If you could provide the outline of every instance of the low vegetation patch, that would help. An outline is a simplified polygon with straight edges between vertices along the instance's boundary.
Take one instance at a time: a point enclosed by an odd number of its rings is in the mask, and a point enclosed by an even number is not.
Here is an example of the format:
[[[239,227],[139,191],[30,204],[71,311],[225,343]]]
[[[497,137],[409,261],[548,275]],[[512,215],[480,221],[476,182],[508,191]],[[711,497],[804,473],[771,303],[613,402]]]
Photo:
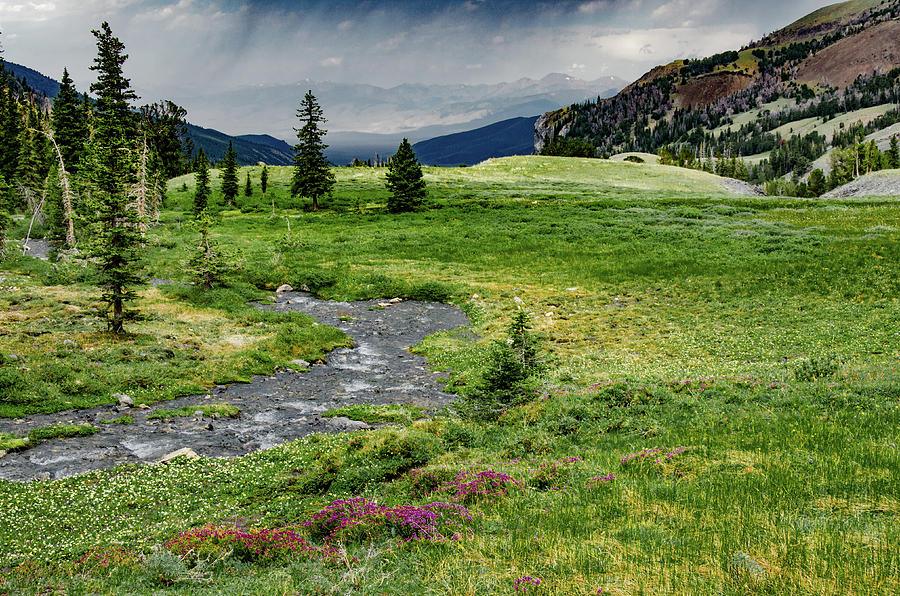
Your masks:
[[[322,415],[326,418],[335,417],[344,417],[354,420],[362,421],[370,424],[387,423],[409,424],[414,421],[423,418],[426,410],[420,406],[395,404],[387,404],[385,405],[352,405],[330,410]]]
[[[149,414],[146,419],[163,419],[181,417],[188,417],[200,414],[201,416],[212,417],[235,418],[239,416],[241,411],[239,407],[230,404],[220,403],[213,404],[204,404],[193,406],[186,406],[173,410],[159,409]]]

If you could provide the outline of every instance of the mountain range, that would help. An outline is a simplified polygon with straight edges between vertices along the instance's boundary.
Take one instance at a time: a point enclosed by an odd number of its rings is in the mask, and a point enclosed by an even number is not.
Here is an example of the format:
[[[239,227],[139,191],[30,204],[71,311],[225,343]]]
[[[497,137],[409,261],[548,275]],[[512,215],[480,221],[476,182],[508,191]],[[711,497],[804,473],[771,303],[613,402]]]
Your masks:
[[[631,151],[656,153],[662,149],[694,164],[717,155],[745,157],[750,165],[757,165],[759,182],[789,175],[805,176],[814,162],[830,150],[857,143],[859,139],[900,122],[900,0],[853,0],[824,7],[749,45],[699,60],[677,60],[653,69],[612,97],[579,103],[545,113],[535,123],[534,148],[539,153],[556,139],[554,150],[575,144],[593,146],[599,157]]]
[[[334,165],[344,165],[357,158],[364,160],[382,159],[394,153],[403,138],[408,138],[422,152],[423,162],[429,165],[455,165],[476,163],[488,157],[530,153],[533,123],[537,115],[570,103],[614,95],[626,82],[615,77],[586,81],[555,72],[539,80],[523,78],[513,82],[488,85],[403,85],[385,89],[371,85],[305,81],[297,84],[246,88],[214,97],[199,95],[182,102],[188,109],[197,102],[205,101],[204,111],[213,114],[212,121],[230,129],[241,128],[258,131],[252,134],[230,135],[206,125],[187,124],[187,132],[195,148],[201,148],[213,162],[222,160],[230,140],[238,153],[238,164],[245,165],[263,162],[273,165],[291,165],[293,155],[291,130],[297,123],[294,114],[296,101],[306,88],[313,89],[328,118],[327,156]],[[4,61],[5,68],[39,94],[51,99],[59,92],[58,81],[26,66]]]

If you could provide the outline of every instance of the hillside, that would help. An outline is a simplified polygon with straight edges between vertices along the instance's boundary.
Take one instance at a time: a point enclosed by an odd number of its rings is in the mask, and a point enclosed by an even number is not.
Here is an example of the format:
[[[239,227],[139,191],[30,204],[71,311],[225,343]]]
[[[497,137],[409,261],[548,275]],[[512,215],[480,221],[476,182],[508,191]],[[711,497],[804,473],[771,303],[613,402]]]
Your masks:
[[[268,135],[253,135],[231,136],[216,130],[201,127],[187,123],[187,136],[193,143],[195,151],[202,148],[210,160],[214,162],[221,160],[227,150],[229,140],[233,142],[234,147],[238,154],[237,160],[239,165],[250,165],[261,161],[273,165],[287,165],[292,163],[293,154],[290,146],[285,142]],[[3,67],[20,81],[24,79],[29,88],[50,100],[54,99],[59,91],[59,82],[32,69],[18,64],[4,61]],[[48,100],[46,107],[50,109],[51,104]]]
[[[592,145],[600,156],[632,151],[656,153],[664,147],[672,155],[681,154],[680,162],[699,163],[714,156],[756,156],[746,175],[758,183],[778,177],[808,174],[810,164],[832,146],[845,147],[854,141],[847,135],[837,139],[829,121],[840,121],[852,129],[859,120],[863,136],[900,121],[900,0],[853,0],[821,9],[747,46],[698,60],[679,60],[653,69],[612,98],[577,105],[544,114],[535,124],[534,149],[540,153],[555,138]],[[877,117],[850,120],[851,113],[876,109]],[[821,127],[810,126],[816,119]]]
[[[14,77],[20,81],[24,81],[27,86],[38,94],[43,95],[49,98],[55,98],[59,90],[60,85],[58,81],[35,70],[12,62],[4,61],[2,63],[4,69],[11,73]]]
[[[880,171],[864,175],[849,183],[834,189],[824,194],[823,197],[847,197],[884,196],[900,198],[900,170],[893,169]]]
[[[194,284],[186,263],[203,248],[189,219],[197,180],[190,174],[170,180],[159,224],[149,228],[144,253],[145,275],[163,284],[136,287],[138,317],[123,339],[104,332],[91,312],[99,290],[76,260],[62,266],[11,252],[0,270],[0,346],[3,398],[0,409],[0,516],[0,594],[357,594],[548,595],[884,595],[900,593],[897,483],[900,374],[897,369],[900,274],[900,201],[888,198],[840,199],[755,198],[724,192],[717,177],[689,169],[582,158],[526,156],[495,159],[468,168],[424,168],[431,208],[412,213],[388,213],[382,168],[335,168],[336,187],[317,213],[290,195],[291,167],[271,167],[267,195],[238,196],[236,208],[219,211],[212,239],[242,257],[226,283],[208,291]],[[523,381],[495,374],[517,360],[516,340],[538,355],[535,372]],[[446,409],[422,409],[437,387]],[[251,166],[238,171],[256,182],[262,168]],[[284,283],[316,292],[273,292]],[[220,184],[214,184],[212,203],[221,204]]]
[[[413,144],[413,148],[420,162],[424,164],[437,166],[472,165],[490,158],[530,154],[532,149],[532,139],[534,124],[538,116],[528,118],[517,118],[506,120],[470,131],[437,137]]]
[[[187,124],[187,136],[193,143],[196,150],[202,148],[211,162],[221,161],[224,157],[230,141],[237,152],[237,163],[242,166],[255,164],[261,162],[272,165],[288,165],[292,163],[293,153],[290,146],[286,143],[265,135],[247,135],[240,137],[234,137],[216,130],[204,128],[191,124]]]

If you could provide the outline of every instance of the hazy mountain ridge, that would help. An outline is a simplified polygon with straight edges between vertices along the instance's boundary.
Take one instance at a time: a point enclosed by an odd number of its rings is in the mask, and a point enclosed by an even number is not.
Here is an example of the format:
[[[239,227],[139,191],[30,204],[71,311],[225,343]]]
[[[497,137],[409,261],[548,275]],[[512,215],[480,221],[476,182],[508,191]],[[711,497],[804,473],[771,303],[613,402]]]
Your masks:
[[[312,90],[324,110],[331,159],[337,163],[344,161],[343,157],[363,157],[356,148],[366,149],[366,153],[394,151],[402,138],[407,137],[413,142],[437,136],[469,130],[514,117],[530,117],[564,105],[604,96],[613,96],[626,82],[613,76],[586,82],[564,74],[550,74],[538,80],[525,78],[505,83],[473,85],[437,85],[405,84],[392,87],[319,81],[302,81],[285,85],[250,86],[213,95],[201,94],[179,98],[178,102],[190,111],[203,104],[206,126],[265,133],[277,138],[291,139],[297,123],[295,112],[299,99],[307,89]],[[384,135],[385,144],[373,137],[366,139],[354,135]]]
[[[530,154],[532,133],[537,116],[528,118],[522,117],[509,119],[470,131],[441,136],[414,144],[413,148],[420,162],[427,165],[442,166],[472,165],[491,158]]]

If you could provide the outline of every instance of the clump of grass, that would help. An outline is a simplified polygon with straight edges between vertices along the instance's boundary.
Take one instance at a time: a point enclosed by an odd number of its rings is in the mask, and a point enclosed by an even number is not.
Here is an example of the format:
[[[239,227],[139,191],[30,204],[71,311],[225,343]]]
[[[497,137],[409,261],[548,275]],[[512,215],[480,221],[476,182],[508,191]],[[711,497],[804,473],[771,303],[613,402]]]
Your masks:
[[[210,417],[217,415],[224,418],[234,418],[240,415],[241,410],[239,407],[223,403],[216,403],[214,404],[206,404],[194,406],[186,406],[173,410],[160,409],[148,415],[147,419],[161,419],[193,416],[197,411],[202,412],[203,416]]]
[[[0,432],[0,451],[13,451],[25,448],[29,446],[29,442],[27,437],[21,437],[13,434]]]
[[[130,424],[134,422],[134,418],[130,416],[124,416],[114,419],[104,420],[102,419],[98,421],[102,424],[119,424],[121,425],[126,424]]]
[[[344,417],[354,420],[362,421],[370,424],[381,423],[390,423],[409,424],[416,420],[423,418],[426,410],[420,406],[396,404],[376,405],[360,404],[362,405],[351,405],[331,410],[322,415],[326,418],[337,417]]]
[[[28,434],[28,441],[32,446],[43,441],[54,439],[62,439],[83,436],[90,436],[99,430],[92,425],[54,424],[54,425],[32,429]]]

